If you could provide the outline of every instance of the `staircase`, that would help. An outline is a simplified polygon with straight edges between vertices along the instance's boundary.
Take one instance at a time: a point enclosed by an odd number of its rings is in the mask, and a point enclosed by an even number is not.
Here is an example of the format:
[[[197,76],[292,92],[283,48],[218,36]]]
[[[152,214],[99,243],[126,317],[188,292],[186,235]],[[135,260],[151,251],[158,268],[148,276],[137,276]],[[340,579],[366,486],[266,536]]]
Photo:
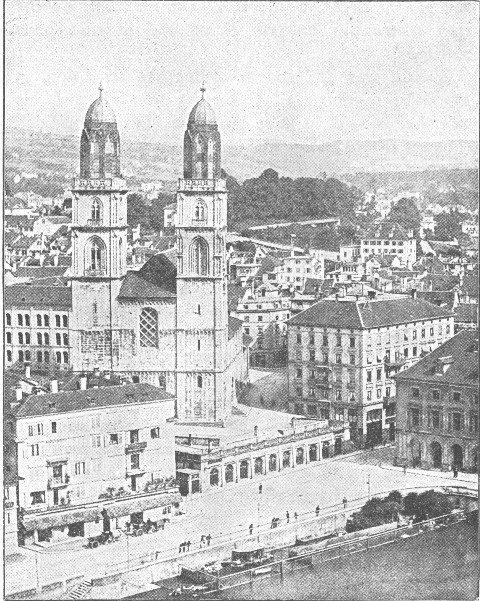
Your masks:
[[[87,594],[90,590],[92,586],[91,580],[83,580],[80,584],[70,591],[66,598],[67,599],[71,600],[84,599]]]

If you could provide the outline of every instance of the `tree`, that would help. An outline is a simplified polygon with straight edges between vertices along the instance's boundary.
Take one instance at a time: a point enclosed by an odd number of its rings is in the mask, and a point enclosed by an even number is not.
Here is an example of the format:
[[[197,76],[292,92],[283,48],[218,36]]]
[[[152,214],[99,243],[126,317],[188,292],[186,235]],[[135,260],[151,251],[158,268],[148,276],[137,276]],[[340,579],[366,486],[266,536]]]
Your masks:
[[[398,223],[408,230],[412,229],[416,235],[420,229],[421,215],[418,209],[416,202],[413,198],[401,198],[396,204],[392,206],[389,216],[389,219]]]

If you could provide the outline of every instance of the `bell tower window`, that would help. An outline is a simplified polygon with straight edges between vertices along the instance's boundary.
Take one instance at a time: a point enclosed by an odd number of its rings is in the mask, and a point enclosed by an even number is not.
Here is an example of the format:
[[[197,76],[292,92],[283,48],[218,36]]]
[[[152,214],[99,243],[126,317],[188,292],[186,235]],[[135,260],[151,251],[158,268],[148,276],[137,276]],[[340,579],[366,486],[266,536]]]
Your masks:
[[[147,307],[142,310],[140,317],[140,346],[145,347],[153,347],[158,348],[158,312],[152,308]]]
[[[98,198],[94,198],[92,202],[90,214],[91,216],[91,220],[93,225],[99,223],[102,219],[102,204],[101,202]]]
[[[206,242],[203,238],[195,238],[191,244],[190,253],[190,272],[195,275],[208,275],[208,246]]]
[[[194,215],[194,221],[198,222],[201,221],[205,221],[206,219],[206,207],[202,200],[198,200],[195,206]]]
[[[98,275],[105,270],[105,266],[106,250],[105,245],[101,239],[97,238],[93,238],[86,244],[85,259],[85,267],[88,275],[93,275],[93,272]]]

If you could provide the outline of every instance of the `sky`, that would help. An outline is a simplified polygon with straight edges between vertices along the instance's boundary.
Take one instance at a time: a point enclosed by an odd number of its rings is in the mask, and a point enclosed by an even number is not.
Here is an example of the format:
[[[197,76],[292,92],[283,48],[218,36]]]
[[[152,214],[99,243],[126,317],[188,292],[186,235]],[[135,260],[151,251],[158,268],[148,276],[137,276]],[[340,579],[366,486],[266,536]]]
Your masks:
[[[267,141],[314,144],[337,140],[367,140],[378,139],[435,140],[478,139],[479,9],[478,2],[202,2],[5,0],[5,125],[65,134],[81,134],[85,112],[98,95],[99,81],[103,81],[104,95],[114,109],[122,137],[178,145],[181,141],[190,109],[200,96],[199,87],[204,79],[207,99],[214,109],[222,135],[231,144],[252,144]]]

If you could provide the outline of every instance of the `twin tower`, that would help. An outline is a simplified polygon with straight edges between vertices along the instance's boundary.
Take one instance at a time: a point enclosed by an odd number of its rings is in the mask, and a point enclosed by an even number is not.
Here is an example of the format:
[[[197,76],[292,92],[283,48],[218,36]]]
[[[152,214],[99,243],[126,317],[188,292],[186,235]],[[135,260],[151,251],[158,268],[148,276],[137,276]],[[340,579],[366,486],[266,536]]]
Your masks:
[[[133,381],[153,383],[164,387],[177,397],[176,417],[181,421],[217,423],[226,421],[235,400],[235,384],[245,372],[241,341],[233,346],[232,319],[228,315],[226,253],[227,202],[226,182],[221,179],[221,139],[213,110],[204,97],[205,87],[201,88],[202,97],[191,110],[184,138],[183,179],[179,179],[177,195],[176,268],[163,256],[154,257],[138,271],[127,270],[127,189],[120,170],[120,138],[114,113],[104,97],[101,85],[100,94],[87,111],[80,146],[80,175],[73,183],[72,237],[73,241],[72,286],[72,358],[74,371],[100,370],[130,374]]]

